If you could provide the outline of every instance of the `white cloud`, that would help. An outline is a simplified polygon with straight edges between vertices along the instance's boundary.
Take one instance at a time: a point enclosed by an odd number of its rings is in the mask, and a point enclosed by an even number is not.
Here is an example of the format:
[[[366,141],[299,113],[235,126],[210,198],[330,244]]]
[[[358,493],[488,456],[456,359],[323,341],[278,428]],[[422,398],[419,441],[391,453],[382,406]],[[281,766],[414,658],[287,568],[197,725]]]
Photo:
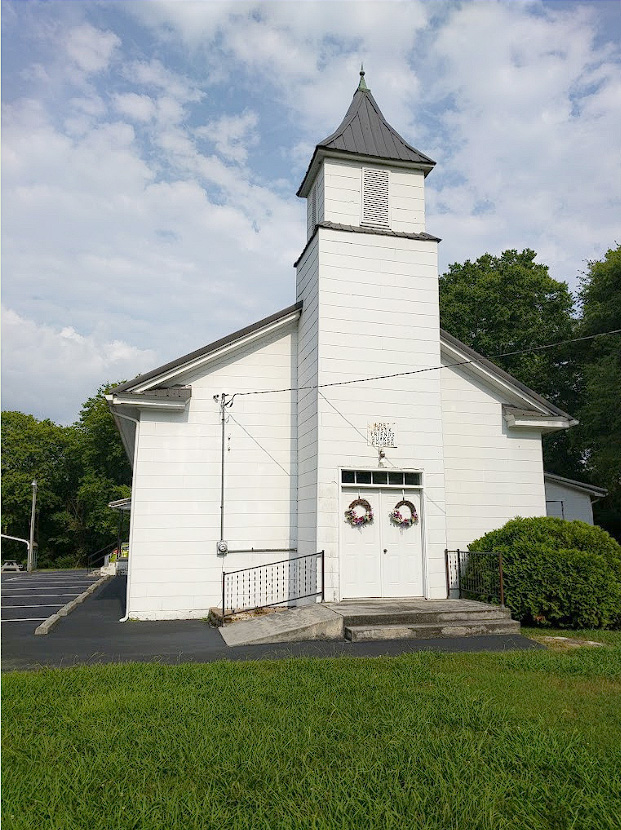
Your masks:
[[[594,30],[588,9],[577,7],[571,12],[556,12],[551,4],[539,16],[528,15],[520,4],[481,4],[459,6],[439,32],[433,55],[439,70],[429,96],[449,96],[454,105],[440,116],[451,141],[437,148],[441,162],[437,194],[431,195],[430,214],[440,211],[433,229],[446,239],[445,248],[460,254],[449,254],[448,261],[508,247],[531,247],[538,251],[542,260],[551,263],[553,275],[574,285],[583,259],[602,256],[604,244],[613,244],[618,228],[620,178],[616,147],[621,125],[613,91],[619,88],[619,68],[607,49],[596,51],[593,45]],[[478,205],[489,205],[491,210],[478,215]]]
[[[68,55],[82,71],[89,74],[99,72],[107,68],[114,52],[121,44],[121,39],[111,31],[102,31],[89,24],[73,27],[66,35],[65,48]]]
[[[130,123],[100,121],[80,135],[65,136],[40,107],[20,103],[6,108],[4,133],[5,151],[4,197],[12,206],[5,214],[6,243],[4,249],[5,301],[36,326],[65,333],[48,339],[50,352],[80,339],[73,332],[92,332],[96,343],[105,343],[109,357],[114,341],[137,343],[152,357],[150,368],[180,355],[293,301],[294,287],[292,264],[303,238],[302,209],[290,196],[284,199],[239,172],[240,168],[198,151],[186,127],[172,125],[154,131],[153,151],[147,153],[138,143]],[[80,377],[62,378],[68,364],[61,360],[48,367],[51,382],[84,385]],[[233,145],[237,136],[246,135],[254,119],[246,117],[241,125],[232,125],[228,135]],[[12,407],[16,385],[6,384],[4,404]],[[15,339],[7,339],[7,353],[16,351]],[[76,400],[63,398],[68,412]],[[249,285],[261,285],[261,292],[249,290]],[[105,367],[93,361],[93,371]],[[216,186],[217,200],[209,193]],[[35,371],[28,362],[27,375]]]
[[[149,61],[136,61],[129,65],[125,72],[126,77],[133,82],[159,90],[172,98],[184,103],[186,102],[199,101],[204,95],[190,79],[168,69],[157,58]]]
[[[156,111],[156,104],[154,100],[146,95],[140,95],[135,93],[113,94],[113,102],[118,112],[133,120],[141,122],[148,122],[154,118]]]
[[[621,87],[617,47],[595,39],[598,4],[515,3],[325,2],[278,3],[152,2],[123,4],[16,4],[4,24],[27,43],[25,55],[5,54],[3,137],[4,300],[21,318],[8,342],[13,381],[5,387],[5,404],[41,383],[50,390],[75,386],[77,393],[54,401],[64,420],[75,418],[78,404],[111,375],[84,378],[61,360],[67,349],[82,349],[93,372],[106,369],[117,353],[141,365],[119,373],[128,375],[176,357],[294,301],[293,262],[305,242],[304,206],[293,194],[316,143],[336,128],[349,104],[364,59],[368,84],[389,122],[412,144],[439,161],[427,184],[428,230],[442,236],[441,265],[512,247],[533,247],[557,278],[574,278],[586,258],[598,258],[618,237],[618,99]],[[40,377],[36,338],[41,338],[50,354],[47,380]],[[106,357],[102,364],[93,359],[92,343]],[[21,341],[14,331],[20,327],[35,339]]]
[[[195,129],[194,134],[200,138],[207,138],[214,143],[216,151],[226,159],[241,163],[245,162],[248,156],[248,149],[258,143],[258,135],[255,129],[258,123],[258,117],[256,113],[251,111],[246,111],[240,115],[234,116],[224,116],[214,121]]]
[[[136,348],[119,339],[108,340],[98,335],[82,335],[69,325],[59,330],[51,326],[40,325],[10,309],[3,308],[3,392],[4,406],[63,422],[73,419],[87,396],[94,393],[102,383],[119,381],[152,367],[154,359],[153,351]]]

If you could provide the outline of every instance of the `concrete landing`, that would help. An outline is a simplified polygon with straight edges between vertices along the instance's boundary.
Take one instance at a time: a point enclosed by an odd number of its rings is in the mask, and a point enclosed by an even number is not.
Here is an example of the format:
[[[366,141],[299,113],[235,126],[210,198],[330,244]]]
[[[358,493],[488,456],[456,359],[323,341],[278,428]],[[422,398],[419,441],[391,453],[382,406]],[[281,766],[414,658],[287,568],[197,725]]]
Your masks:
[[[394,599],[360,599],[312,605],[282,611],[266,616],[227,624],[219,629],[227,645],[235,646],[317,640],[348,640],[354,642],[406,639],[421,639],[519,634],[519,624],[511,619],[508,609],[469,600],[426,600],[422,598],[398,598]]]
[[[400,598],[377,598],[349,599],[338,602],[328,602],[323,605],[342,616],[346,622],[356,622],[356,624],[381,622],[387,624],[402,622],[415,622],[429,620],[429,615],[447,620],[468,618],[475,614],[495,618],[508,616],[509,611],[498,606],[472,600],[454,599],[430,600],[418,597],[402,597]]]

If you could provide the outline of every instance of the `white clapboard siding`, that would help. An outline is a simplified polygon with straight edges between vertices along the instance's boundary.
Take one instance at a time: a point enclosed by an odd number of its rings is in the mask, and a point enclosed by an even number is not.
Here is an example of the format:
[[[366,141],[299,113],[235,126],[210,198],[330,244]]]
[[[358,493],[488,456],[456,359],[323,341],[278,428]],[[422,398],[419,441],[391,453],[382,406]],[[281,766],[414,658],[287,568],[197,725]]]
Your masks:
[[[295,323],[283,330],[266,336],[259,341],[236,351],[201,370],[175,380],[192,386],[192,396],[186,412],[180,414],[144,412],[141,419],[133,491],[129,616],[144,619],[206,616],[210,607],[219,603],[222,569],[232,570],[258,564],[254,554],[231,554],[223,559],[216,555],[216,544],[220,536],[220,408],[213,398],[215,394],[292,387],[297,385],[297,334]],[[295,428],[296,393],[236,397],[226,424],[225,483],[225,536],[231,548],[296,548],[296,487],[297,453]],[[158,592],[153,585],[168,586]]]
[[[570,520],[579,520],[593,525],[593,512],[591,498],[588,493],[557,482],[546,480],[545,485],[546,509],[547,515]]]
[[[424,177],[422,171],[393,168],[380,164],[371,166],[360,162],[326,159],[321,167],[316,179],[318,203],[316,207],[318,219],[353,226],[366,224],[405,233],[419,233],[425,230]],[[364,220],[364,189],[363,182],[365,169],[388,176],[387,199],[387,208],[378,221],[369,216]]]
[[[318,249],[314,258],[316,288],[310,285],[309,274],[300,267],[299,280],[308,296],[317,294],[318,302],[303,312],[300,330],[300,346],[304,321],[319,333],[316,368],[316,383],[325,384],[376,374],[380,375],[439,365],[439,318],[436,243],[370,234],[359,234],[323,228],[318,233]],[[309,542],[326,551],[326,588],[328,597],[339,598],[339,539],[343,518],[340,511],[340,467],[378,467],[378,451],[366,444],[367,424],[377,420],[395,421],[399,448],[386,450],[390,466],[423,471],[429,499],[425,503],[426,554],[429,563],[426,588],[427,596],[445,596],[444,558],[445,536],[441,397],[438,373],[428,372],[404,378],[322,388],[315,395],[318,423],[306,434],[300,421],[298,436],[300,547],[303,539],[302,521],[315,522],[315,538],[309,532]],[[313,451],[315,459],[307,458],[303,469],[303,453]],[[303,447],[300,435],[306,435],[308,443]]]
[[[465,368],[451,366],[448,360],[449,367],[442,370],[442,385],[447,523],[447,545],[450,549],[463,548],[486,532],[497,528],[516,516],[537,516],[546,514],[541,441],[541,434],[534,430],[510,430],[504,421],[502,411],[503,398]]]
[[[298,528],[298,553],[302,555],[317,552],[316,525],[316,503],[317,497],[316,478],[318,427],[316,390],[303,387],[314,387],[317,382],[318,352],[318,292],[317,273],[318,239],[316,236],[305,252],[297,267],[297,301],[303,301],[303,312],[298,325],[298,337],[297,346],[299,391],[297,397],[297,467],[298,477],[297,506]]]

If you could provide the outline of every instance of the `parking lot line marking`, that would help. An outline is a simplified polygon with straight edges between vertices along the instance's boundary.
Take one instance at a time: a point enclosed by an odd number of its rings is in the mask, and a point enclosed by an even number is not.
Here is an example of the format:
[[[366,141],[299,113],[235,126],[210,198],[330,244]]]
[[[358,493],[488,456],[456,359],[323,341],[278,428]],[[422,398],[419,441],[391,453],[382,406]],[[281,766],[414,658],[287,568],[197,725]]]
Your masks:
[[[6,591],[15,591],[20,590],[39,591],[50,590],[54,588],[77,588],[88,587],[88,585],[93,583],[85,583],[82,585],[73,585],[51,586],[52,585],[47,586],[24,588],[13,587],[3,589]]]
[[[90,582],[86,582],[82,583],[76,583],[65,585],[56,585],[52,584],[46,585],[29,586],[25,585],[3,587],[3,590],[12,592],[17,591],[32,591],[51,590],[55,590],[67,588],[71,589],[78,588],[91,584]]]
[[[61,597],[74,596],[79,595],[75,592],[65,593],[51,592],[47,594],[41,594],[32,598],[57,597]],[[21,595],[3,595],[3,599],[13,599],[26,598],[30,595],[28,593]]]
[[[5,610],[17,608],[35,608],[40,607],[44,608],[59,607],[63,607],[64,604],[55,603],[53,604],[25,605],[19,605],[5,606]]]
[[[12,619],[4,619],[0,620],[1,623],[10,622],[20,622],[43,621],[47,619],[47,617],[45,618],[34,618]]]

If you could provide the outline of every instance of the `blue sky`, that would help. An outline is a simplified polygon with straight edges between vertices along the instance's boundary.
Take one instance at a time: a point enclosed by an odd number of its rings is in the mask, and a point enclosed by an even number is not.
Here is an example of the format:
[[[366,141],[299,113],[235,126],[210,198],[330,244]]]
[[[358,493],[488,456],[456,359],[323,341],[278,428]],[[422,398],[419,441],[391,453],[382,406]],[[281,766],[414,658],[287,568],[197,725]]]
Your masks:
[[[2,2],[3,192],[3,409],[18,409],[62,422],[75,420],[81,403],[104,382],[128,379],[294,302],[294,261],[305,243],[305,205],[294,196],[316,143],[337,127],[356,89],[360,60],[365,62],[366,80],[389,122],[412,144],[438,162],[427,182],[427,230],[441,237],[440,266],[511,248],[533,248],[555,277],[575,286],[586,261],[599,258],[620,239],[621,2],[602,2],[415,2],[236,2],[129,0],[48,0],[44,2]]]

